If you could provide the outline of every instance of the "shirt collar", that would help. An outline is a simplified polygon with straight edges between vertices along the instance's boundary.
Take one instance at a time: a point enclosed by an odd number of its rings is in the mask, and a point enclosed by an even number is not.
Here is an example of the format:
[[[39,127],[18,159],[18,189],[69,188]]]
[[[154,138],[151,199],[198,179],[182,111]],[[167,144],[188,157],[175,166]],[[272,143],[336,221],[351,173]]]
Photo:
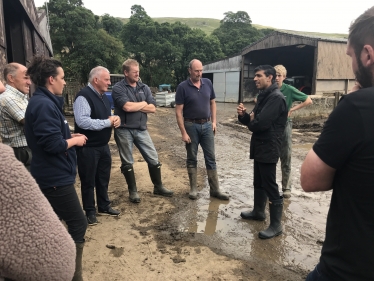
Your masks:
[[[26,94],[24,94],[15,88],[7,84],[6,87],[6,91],[10,91],[11,92],[20,98],[25,99],[29,98],[28,97],[28,95]]]
[[[188,82],[191,86],[195,86],[194,85],[191,80],[192,79],[188,78]],[[203,79],[200,79],[200,85],[204,85],[205,84]]]
[[[101,94],[94,88],[92,84],[88,83],[88,87],[90,87],[100,98],[104,95],[102,94]]]

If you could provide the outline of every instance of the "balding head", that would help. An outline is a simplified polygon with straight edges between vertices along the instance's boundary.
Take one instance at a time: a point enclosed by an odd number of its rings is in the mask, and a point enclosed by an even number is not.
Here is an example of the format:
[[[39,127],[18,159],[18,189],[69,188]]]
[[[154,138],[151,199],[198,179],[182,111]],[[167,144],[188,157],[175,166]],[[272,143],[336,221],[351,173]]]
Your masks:
[[[14,77],[17,75],[17,71],[20,67],[24,67],[25,68],[24,66],[18,63],[10,63],[6,65],[4,69],[4,78],[7,83],[8,81],[8,76],[10,75]]]
[[[188,70],[190,75],[190,80],[194,83],[198,83],[200,80],[202,76],[203,67],[202,62],[196,59],[194,59],[190,61]]]
[[[4,77],[6,81],[6,83],[24,94],[28,94],[30,89],[31,82],[30,77],[26,74],[27,72],[27,68],[21,64],[17,63],[10,63],[5,66],[4,71]]]

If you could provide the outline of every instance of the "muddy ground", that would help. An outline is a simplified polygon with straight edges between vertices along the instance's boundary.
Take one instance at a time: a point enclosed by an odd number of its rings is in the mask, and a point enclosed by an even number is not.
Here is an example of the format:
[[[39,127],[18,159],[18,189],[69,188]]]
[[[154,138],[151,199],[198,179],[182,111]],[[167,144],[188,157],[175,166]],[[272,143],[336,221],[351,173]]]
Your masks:
[[[88,228],[86,235],[86,245],[84,251],[84,278],[88,281],[143,280],[304,280],[308,272],[313,269],[319,258],[324,237],[327,212],[330,200],[331,192],[314,193],[310,194],[303,192],[300,186],[299,175],[300,166],[307,152],[318,137],[324,120],[311,120],[294,122],[297,128],[293,130],[293,143],[292,174],[293,184],[292,197],[285,200],[283,215],[284,232],[281,236],[268,240],[260,240],[257,233],[267,227],[269,219],[264,222],[245,221],[240,218],[240,212],[253,207],[253,161],[249,161],[249,148],[250,134],[248,130],[236,122],[236,104],[217,104],[218,130],[215,141],[218,170],[221,188],[229,193],[231,197],[230,201],[226,202],[210,198],[205,172],[202,151],[199,152],[199,170],[198,184],[200,189],[198,200],[192,201],[188,199],[188,177],[185,164],[185,151],[175,119],[174,108],[158,108],[156,114],[149,115],[149,130],[161,160],[164,185],[176,192],[172,198],[163,198],[152,194],[153,187],[149,177],[147,166],[139,152],[135,150],[135,170],[138,188],[142,199],[140,204],[129,203],[126,181],[120,172],[120,161],[114,140],[109,141],[113,158],[111,178],[109,189],[113,207],[123,211],[120,217],[98,217],[99,224]],[[278,166],[277,180],[280,184],[280,170]],[[79,177],[76,186],[79,194]],[[247,109],[254,105],[247,104]],[[69,123],[73,124],[70,117]]]

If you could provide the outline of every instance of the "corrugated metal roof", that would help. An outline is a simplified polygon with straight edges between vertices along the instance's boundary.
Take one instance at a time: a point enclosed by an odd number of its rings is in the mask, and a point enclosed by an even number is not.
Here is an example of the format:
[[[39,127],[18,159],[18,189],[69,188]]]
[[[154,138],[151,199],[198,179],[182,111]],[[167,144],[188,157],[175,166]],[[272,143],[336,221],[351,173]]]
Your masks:
[[[300,33],[296,31],[275,31],[253,43],[245,47],[242,51],[242,55],[243,55],[249,52],[247,50],[263,41],[268,39],[276,35],[285,36],[290,36],[298,38],[303,39],[318,41],[332,42],[341,43],[346,43],[348,39],[342,38],[325,37],[310,35],[305,35],[305,33]]]

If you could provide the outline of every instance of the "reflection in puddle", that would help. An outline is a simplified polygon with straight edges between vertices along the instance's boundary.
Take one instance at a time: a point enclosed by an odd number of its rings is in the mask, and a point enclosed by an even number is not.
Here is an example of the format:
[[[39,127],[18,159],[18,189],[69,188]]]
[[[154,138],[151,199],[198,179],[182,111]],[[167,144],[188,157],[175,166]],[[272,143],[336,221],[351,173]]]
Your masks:
[[[284,202],[282,222],[283,226],[283,234],[275,238],[267,240],[262,240],[258,238],[259,231],[263,230],[270,224],[268,207],[266,207],[266,221],[248,221],[240,218],[240,211],[251,210],[253,206],[253,161],[249,160],[249,152],[250,134],[219,124],[218,133],[215,138],[215,147],[220,187],[231,196],[229,202],[209,198],[209,188],[206,180],[204,186],[199,192],[198,200],[194,201],[188,200],[187,208],[182,208],[172,219],[180,232],[197,233],[193,237],[197,242],[213,249],[217,249],[223,253],[238,259],[247,260],[256,259],[265,261],[270,264],[275,263],[291,269],[312,270],[317,263],[320,255],[321,247],[319,241],[324,241],[326,219],[331,197],[331,192],[305,193],[300,186],[299,173],[302,162],[301,158],[312,148],[312,143],[293,144],[292,173],[293,186],[292,197]],[[219,122],[223,120],[234,119],[236,112],[236,104],[217,104],[217,115]],[[198,159],[198,169],[205,169],[203,154],[199,148]],[[280,162],[277,166],[277,183],[281,181]],[[174,152],[184,158],[186,153],[178,147]]]
[[[312,143],[301,143],[303,144],[298,144],[291,146],[295,149],[304,149],[308,151],[312,148],[314,144]]]
[[[224,210],[220,210],[220,205],[224,206],[228,204],[228,202],[215,199],[211,197],[209,205],[203,205],[199,206],[199,209],[197,213],[197,218],[203,218],[203,221],[198,221],[192,222],[187,232],[203,233],[206,235],[213,235],[217,231],[222,230],[228,226],[228,220],[225,220],[226,216],[225,215]]]

